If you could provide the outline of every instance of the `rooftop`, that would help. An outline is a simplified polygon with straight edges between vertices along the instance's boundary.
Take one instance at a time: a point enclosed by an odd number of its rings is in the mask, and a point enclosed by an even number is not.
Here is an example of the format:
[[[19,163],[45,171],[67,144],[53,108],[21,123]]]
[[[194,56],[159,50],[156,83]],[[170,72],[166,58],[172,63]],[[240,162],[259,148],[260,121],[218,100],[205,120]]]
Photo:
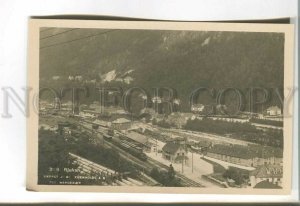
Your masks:
[[[252,150],[256,157],[266,158],[273,157],[282,158],[283,156],[283,150],[280,148],[273,147],[269,146],[263,146],[251,145],[250,148],[251,152]]]
[[[135,141],[144,145],[147,145],[148,141],[148,138],[145,136],[136,132],[128,132],[126,135],[126,137],[130,139]]]
[[[224,155],[246,159],[249,159],[257,157],[258,158],[266,158],[273,157],[282,158],[283,156],[283,152],[281,148],[277,148],[268,146],[251,146],[233,145],[229,145],[231,146],[225,145],[217,144],[210,148],[208,152]]]
[[[283,176],[283,170],[282,166],[278,165],[275,165],[269,164],[267,165],[263,165],[259,167],[250,174],[251,176],[255,176],[257,178],[269,178],[273,177],[282,178]]]
[[[180,144],[179,144],[172,142],[167,142],[163,147],[162,149],[163,151],[171,154],[175,154],[178,150],[180,148]]]
[[[253,153],[246,147],[238,145],[231,145],[229,146],[225,145],[217,144],[212,146],[208,151],[212,153],[224,155],[245,159],[250,159],[254,157],[255,157]]]

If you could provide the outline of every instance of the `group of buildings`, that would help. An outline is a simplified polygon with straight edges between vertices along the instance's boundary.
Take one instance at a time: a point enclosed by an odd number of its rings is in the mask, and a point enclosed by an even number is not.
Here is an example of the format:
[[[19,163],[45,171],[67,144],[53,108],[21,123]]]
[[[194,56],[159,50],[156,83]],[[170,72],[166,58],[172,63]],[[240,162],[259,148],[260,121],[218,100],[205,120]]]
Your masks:
[[[162,149],[162,156],[166,159],[172,162],[176,163],[185,162],[188,160],[187,156],[187,152],[188,152],[186,143],[184,139],[180,138],[174,138],[176,139],[167,142]]]
[[[250,117],[248,116],[255,117],[261,119],[267,119],[274,120],[278,120],[278,118],[282,117],[282,111],[280,107],[276,106],[270,106],[261,113],[242,112],[241,111],[240,116]],[[213,108],[212,105],[194,104],[191,107],[191,112],[193,113],[205,115],[207,114],[211,114]],[[226,114],[227,109],[226,105],[216,105],[214,115],[223,114],[223,117],[225,113]]]
[[[251,171],[249,175],[251,187],[256,188],[261,188],[278,189],[282,188],[283,178],[283,168],[281,165],[271,164],[265,164],[258,167],[253,171]]]
[[[200,152],[205,156],[226,162],[247,167],[255,168],[255,170],[249,172],[249,177],[251,186],[254,187],[261,185],[274,185],[277,187],[281,187],[283,173],[282,172],[282,166],[283,154],[282,149],[261,146],[254,148],[237,145],[229,145],[213,144],[208,141],[204,142],[199,140],[196,145],[187,144],[186,139],[178,138],[174,138],[173,140],[167,141],[162,149],[162,156],[171,162],[176,163],[180,163],[188,161],[187,155],[188,151]],[[125,111],[121,108],[112,108],[106,107],[105,110],[110,116],[112,114],[119,118],[107,120],[102,120],[97,117],[102,111],[98,104],[93,104],[89,106],[85,105],[85,108],[78,113],[78,116],[84,119],[93,119],[92,123],[100,126],[105,127],[122,132],[124,137],[127,141],[132,142],[140,147],[145,151],[156,149],[153,139],[134,130],[133,121],[128,118]],[[185,124],[188,119],[193,119],[198,118],[192,113],[174,113],[169,115],[167,121],[169,121],[180,127]],[[275,105],[266,110],[266,116],[276,117],[281,115],[281,109]],[[203,110],[205,106],[199,105],[194,106],[191,111],[198,112]],[[49,108],[43,101],[42,110]],[[154,111],[148,109],[152,115],[156,115]],[[69,102],[67,105],[63,105],[63,107],[70,107]],[[162,115],[161,118],[165,118]]]
[[[249,146],[233,145],[215,144],[210,147],[207,151],[206,156],[210,157],[227,162],[248,167],[257,167],[261,165],[268,164],[274,164],[278,165],[282,164],[283,159],[283,153],[282,149],[264,146],[257,146],[253,147]]]
[[[237,145],[213,144],[208,141],[203,141],[193,145],[188,144],[186,140],[178,138],[167,142],[162,149],[162,157],[173,163],[186,163],[188,160],[188,151],[195,152],[202,152],[204,159],[214,160],[221,165],[227,165],[240,171],[248,178],[249,186],[255,188],[281,188],[283,175],[283,149],[264,146],[245,146]],[[229,168],[224,166],[224,169]]]

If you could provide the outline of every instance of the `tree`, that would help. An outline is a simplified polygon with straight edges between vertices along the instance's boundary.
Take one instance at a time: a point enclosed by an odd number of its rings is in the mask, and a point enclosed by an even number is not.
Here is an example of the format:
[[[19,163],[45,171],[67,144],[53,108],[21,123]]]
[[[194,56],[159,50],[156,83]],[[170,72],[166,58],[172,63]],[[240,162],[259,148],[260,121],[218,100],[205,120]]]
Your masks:
[[[39,130],[39,147],[38,154],[39,152],[38,158],[39,156],[38,163],[38,176],[39,176],[38,180],[40,184],[49,184],[49,179],[44,179],[44,175],[49,174],[49,172],[54,173],[60,176],[65,176],[63,168],[77,168],[77,165],[73,164],[72,158],[70,158],[68,154],[69,150],[69,147],[62,136],[47,130]]]
[[[234,180],[237,185],[239,185],[243,183],[243,177],[241,173],[241,171],[240,173],[237,169],[231,168],[230,168],[223,173],[223,177],[226,178]]]
[[[178,187],[182,186],[179,179],[175,177],[175,173],[174,169],[172,165],[171,164],[168,170],[169,171],[161,170],[161,171],[157,168],[156,167],[151,170],[150,175],[151,177],[160,183],[165,186],[172,187]]]

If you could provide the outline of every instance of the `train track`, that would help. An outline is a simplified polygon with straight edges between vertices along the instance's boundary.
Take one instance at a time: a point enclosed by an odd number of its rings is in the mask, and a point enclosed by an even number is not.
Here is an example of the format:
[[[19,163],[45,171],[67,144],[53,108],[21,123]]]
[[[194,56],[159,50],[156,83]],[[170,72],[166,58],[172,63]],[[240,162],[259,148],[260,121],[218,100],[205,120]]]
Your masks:
[[[95,171],[99,172],[102,177],[108,178],[117,177],[120,179],[113,181],[115,182],[111,182],[111,185],[115,185],[115,184],[119,185],[142,186],[144,185],[143,182],[136,180],[132,178],[127,177],[127,179],[122,178],[122,176],[119,176],[115,171],[103,166],[79,156],[72,153],[69,153],[70,156],[74,158],[75,158],[75,160],[80,166],[83,171],[88,174],[91,174],[91,171]]]
[[[197,182],[190,179],[182,174],[181,174],[177,172],[176,171],[176,176],[181,179],[182,182],[184,186],[195,187],[203,187],[205,186]],[[151,162],[156,165],[167,170],[168,170],[168,166],[165,165],[158,161],[151,158],[149,158],[148,161]]]
[[[97,131],[96,134],[99,134],[102,136],[102,139],[97,138],[99,139],[96,140],[101,141],[97,143],[107,148],[112,148],[117,151],[119,152],[120,156],[135,165],[150,173],[152,169],[156,167],[161,168],[168,170],[170,168],[160,162],[149,157],[148,158],[146,162],[141,160],[127,152],[110,142],[103,139],[103,133]],[[181,183],[185,186],[188,187],[204,187],[204,185],[192,180],[180,173],[176,172],[176,176],[181,179]],[[80,125],[87,131],[92,134],[96,133],[91,129],[86,127],[87,126]],[[97,135],[95,136],[98,137]]]
[[[153,167],[148,166],[150,165],[145,165],[143,161],[139,159],[127,152],[110,142],[103,139],[103,136],[102,139],[98,139],[100,138],[96,135],[98,142],[96,143],[104,147],[108,148],[112,148],[117,151],[119,152],[120,156],[129,161],[133,164],[134,164],[140,167],[143,167],[144,170],[151,171]],[[92,135],[92,129],[90,129],[84,126],[83,128],[87,131],[91,133]],[[96,133],[102,135],[102,133],[98,132]]]
[[[205,187],[205,186],[199,183],[192,180],[181,174],[177,174],[179,173],[175,174],[182,180],[183,184],[188,186],[191,187]]]

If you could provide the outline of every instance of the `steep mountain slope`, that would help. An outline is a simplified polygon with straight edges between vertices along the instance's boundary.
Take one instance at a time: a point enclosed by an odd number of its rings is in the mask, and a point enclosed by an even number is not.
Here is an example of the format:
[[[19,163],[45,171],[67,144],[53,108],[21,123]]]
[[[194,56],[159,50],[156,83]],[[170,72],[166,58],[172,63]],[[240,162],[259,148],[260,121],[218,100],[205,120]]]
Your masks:
[[[283,87],[283,78],[284,38],[283,34],[277,33],[217,32],[174,31],[120,30],[109,30],[79,29],[60,34],[68,29],[53,29],[49,33],[45,32],[41,36],[40,71],[41,85],[48,86],[62,86],[68,83],[67,78],[71,75],[81,75],[84,80],[95,80],[101,84],[112,85],[117,85],[127,88],[133,86],[140,86],[146,89],[157,87],[172,87],[178,91],[179,98],[183,99],[183,105],[187,105],[188,96],[195,89],[202,86],[218,88],[234,87],[242,89],[250,87]],[[61,81],[52,82],[52,76],[59,76]],[[48,38],[44,38],[54,34],[58,35]],[[63,43],[71,40],[75,41]]]

